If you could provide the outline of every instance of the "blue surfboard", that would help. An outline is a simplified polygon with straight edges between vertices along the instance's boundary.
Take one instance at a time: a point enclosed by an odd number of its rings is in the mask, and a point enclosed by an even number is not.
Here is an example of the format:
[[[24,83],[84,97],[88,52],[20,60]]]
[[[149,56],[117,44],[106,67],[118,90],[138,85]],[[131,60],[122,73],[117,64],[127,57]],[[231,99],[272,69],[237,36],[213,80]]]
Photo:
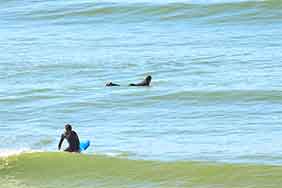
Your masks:
[[[90,145],[90,141],[88,140],[83,140],[85,141],[81,141],[80,144],[80,150],[81,152],[86,150]]]

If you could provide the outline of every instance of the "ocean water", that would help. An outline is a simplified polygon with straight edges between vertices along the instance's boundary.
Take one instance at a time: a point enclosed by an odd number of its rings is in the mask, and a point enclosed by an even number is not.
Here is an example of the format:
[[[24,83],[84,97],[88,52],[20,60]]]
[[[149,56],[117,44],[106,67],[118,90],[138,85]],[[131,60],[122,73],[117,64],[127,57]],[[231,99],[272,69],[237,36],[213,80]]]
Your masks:
[[[143,0],[23,0],[0,0],[0,187],[9,188],[110,187],[114,188],[151,187],[242,188],[281,188],[282,160],[282,91],[281,87],[282,59],[282,2],[278,0],[251,1],[245,0],[159,0],[155,1]],[[91,146],[83,155],[69,154],[56,152],[59,139],[65,123],[71,123],[81,140],[91,140]],[[128,87],[129,83],[140,82],[147,74],[153,77],[151,87]],[[110,81],[120,83],[122,87],[104,87]]]

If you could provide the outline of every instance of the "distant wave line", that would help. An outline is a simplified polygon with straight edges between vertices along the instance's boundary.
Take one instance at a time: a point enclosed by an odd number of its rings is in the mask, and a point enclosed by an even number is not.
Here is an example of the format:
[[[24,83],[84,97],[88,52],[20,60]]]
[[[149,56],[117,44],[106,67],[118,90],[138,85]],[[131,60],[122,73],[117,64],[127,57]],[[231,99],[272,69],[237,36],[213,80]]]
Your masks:
[[[253,19],[265,21],[270,20],[270,21],[281,20],[282,16],[281,7],[282,9],[282,1],[248,1],[227,3],[207,4],[176,3],[161,4],[139,3],[131,4],[115,3],[91,4],[87,6],[67,7],[43,10],[34,10],[26,14],[27,17],[32,19],[39,20],[45,19],[50,20],[83,17],[87,17],[101,19],[107,19],[125,21],[131,20],[140,21],[152,20],[167,21],[188,20],[204,18],[206,22],[215,23],[241,22],[254,20]]]

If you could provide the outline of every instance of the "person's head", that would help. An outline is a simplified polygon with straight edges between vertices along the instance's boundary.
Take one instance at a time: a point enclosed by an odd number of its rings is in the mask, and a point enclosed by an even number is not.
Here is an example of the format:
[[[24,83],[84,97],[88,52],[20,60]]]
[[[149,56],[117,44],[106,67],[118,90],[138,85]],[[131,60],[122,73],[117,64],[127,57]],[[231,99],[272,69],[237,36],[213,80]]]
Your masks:
[[[152,79],[152,77],[150,75],[145,78],[147,84],[150,85],[150,83]]]
[[[72,126],[70,124],[66,124],[65,127],[65,131],[68,132],[72,131]]]

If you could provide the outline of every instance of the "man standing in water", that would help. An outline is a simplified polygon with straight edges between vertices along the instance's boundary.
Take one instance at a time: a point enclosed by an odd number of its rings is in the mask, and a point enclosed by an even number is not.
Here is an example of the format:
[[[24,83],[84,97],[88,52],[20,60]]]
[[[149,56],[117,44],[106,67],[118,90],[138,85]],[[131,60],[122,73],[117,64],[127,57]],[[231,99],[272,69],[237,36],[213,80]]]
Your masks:
[[[76,132],[72,130],[72,128],[70,124],[66,124],[65,127],[65,133],[61,135],[61,137],[60,141],[58,145],[58,149],[60,150],[64,139],[66,139],[67,140],[69,145],[64,151],[71,152],[80,152],[80,142],[78,136]]]

